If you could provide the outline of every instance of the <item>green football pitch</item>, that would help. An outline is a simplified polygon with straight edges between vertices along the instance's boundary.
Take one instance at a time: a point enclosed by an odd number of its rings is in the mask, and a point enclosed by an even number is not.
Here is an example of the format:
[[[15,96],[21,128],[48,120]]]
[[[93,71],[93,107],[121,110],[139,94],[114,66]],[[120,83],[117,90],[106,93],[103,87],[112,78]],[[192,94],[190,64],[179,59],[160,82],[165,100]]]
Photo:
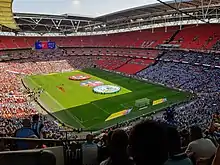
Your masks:
[[[46,109],[48,109],[59,119],[66,124],[75,128],[82,128],[85,130],[97,130],[131,119],[158,111],[171,105],[188,99],[189,93],[182,92],[151,83],[144,82],[134,79],[129,78],[113,73],[97,69],[84,69],[86,70],[61,73],[56,73],[44,75],[40,75],[28,76],[23,79],[24,83],[32,90],[41,88],[43,91],[40,96],[40,99]],[[92,76],[90,80],[96,80],[108,85],[115,85],[120,87],[121,89],[118,93],[110,94],[100,94],[94,93],[92,87],[81,86],[79,81],[69,80],[69,76],[78,75],[79,74]],[[167,98],[166,102],[156,105],[149,105],[142,108],[137,108],[135,105],[135,101],[146,97],[152,101],[164,98]],[[132,108],[132,111],[127,115],[107,121],[106,120],[111,114]]]

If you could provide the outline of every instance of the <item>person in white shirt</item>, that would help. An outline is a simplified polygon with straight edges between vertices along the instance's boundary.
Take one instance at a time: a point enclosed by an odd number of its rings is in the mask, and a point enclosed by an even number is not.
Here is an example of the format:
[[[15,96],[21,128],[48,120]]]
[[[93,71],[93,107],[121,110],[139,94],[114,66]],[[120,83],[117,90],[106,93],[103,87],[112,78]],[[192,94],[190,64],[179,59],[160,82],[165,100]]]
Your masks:
[[[190,143],[189,144],[186,150],[186,153],[189,154],[193,154],[195,156],[196,160],[205,158],[208,159],[215,155],[217,149],[213,142],[209,139],[203,138],[203,136],[201,128],[197,126],[193,126],[190,131],[191,133],[191,138],[192,142]]]
[[[87,140],[82,146],[82,164],[85,165],[98,165],[98,148],[97,143],[96,145],[93,141],[93,135],[89,134],[86,136],[86,140]]]

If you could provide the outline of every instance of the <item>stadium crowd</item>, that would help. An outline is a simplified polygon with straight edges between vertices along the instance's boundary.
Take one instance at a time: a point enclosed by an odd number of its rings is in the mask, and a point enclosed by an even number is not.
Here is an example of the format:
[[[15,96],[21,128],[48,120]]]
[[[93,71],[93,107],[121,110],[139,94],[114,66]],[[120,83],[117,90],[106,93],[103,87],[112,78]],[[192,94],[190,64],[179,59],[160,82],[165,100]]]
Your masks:
[[[181,130],[190,127],[195,124],[199,125],[203,130],[207,129],[212,121],[212,115],[220,110],[220,93],[219,95],[220,87],[219,79],[220,75],[220,69],[214,66],[219,66],[220,61],[219,57],[202,53],[199,53],[176,51],[165,53],[156,64],[136,74],[138,77],[150,80],[154,82],[163,84],[167,86],[177,88],[195,93],[197,93],[197,97],[194,98],[188,102],[169,108],[175,112],[175,123],[179,128]],[[155,117],[159,120],[164,120],[163,117]]]
[[[168,86],[174,87],[193,92],[199,93],[197,97],[191,101],[174,107],[169,108],[175,110],[175,122],[179,130],[185,129],[197,124],[204,130],[207,129],[212,120],[212,114],[220,110],[220,96],[219,98],[220,84],[219,80],[220,74],[220,69],[211,66],[219,66],[220,62],[218,57],[202,53],[184,52],[168,52],[164,54],[156,64],[136,74],[136,76],[150,80],[157,83],[161,83]],[[57,72],[71,71],[72,70],[93,67],[100,58],[96,56],[77,56],[70,52],[60,49],[52,51],[34,51],[14,52],[9,55],[13,58],[17,60],[0,63],[0,83],[2,84],[0,87],[0,110],[1,129],[0,129],[2,136],[12,136],[15,130],[21,127],[22,119],[27,117],[29,118],[38,113],[30,99],[26,90],[23,86],[21,80],[22,76],[28,74],[45,74]],[[48,133],[47,138],[59,138],[63,136],[59,131],[62,127],[56,122],[49,118],[42,117],[45,126],[44,130]],[[108,65],[113,66],[117,60],[126,61],[123,57],[112,57],[112,61],[108,56]],[[124,123],[113,128],[132,126],[138,122],[136,121]],[[154,120],[164,121],[163,116],[154,116]],[[208,65],[194,65],[195,63]],[[21,57],[25,59],[17,59]],[[107,65],[105,64],[99,67]]]
[[[92,135],[87,135],[87,142],[82,145],[82,164],[89,164],[112,165],[127,164],[132,165],[137,164],[144,165],[146,164],[163,165],[216,165],[219,158],[219,149],[217,150],[218,145],[213,137],[209,138],[203,135],[202,129],[197,126],[192,126],[189,131],[186,130],[179,134],[177,127],[161,122],[156,121],[152,120],[146,120],[134,125],[131,129],[127,131],[120,129],[110,131],[106,134],[100,139],[96,139],[94,140]]]
[[[59,72],[63,72],[75,70],[81,70],[79,69],[94,67],[96,61],[101,59],[98,57],[91,57],[70,55],[66,56],[67,52],[59,49],[52,51],[30,51],[18,52],[14,51],[10,53],[10,57],[16,60],[4,62],[0,62],[0,84],[1,82],[0,91],[0,121],[1,119],[0,134],[2,136],[13,136],[16,130],[22,127],[22,123],[23,119],[27,118],[31,120],[32,116],[39,113],[36,109],[36,106],[33,102],[33,98],[30,91],[24,88],[21,80],[25,75],[40,74],[46,74]],[[44,124],[44,130],[45,134],[44,138],[51,138],[55,139],[64,138],[64,134],[59,131],[65,129],[56,120],[54,123],[53,119],[45,117],[41,117],[41,120]],[[119,57],[113,57],[112,60],[115,59],[115,61],[119,59]],[[114,65],[109,60],[108,64],[109,66]],[[76,137],[73,133],[70,137]],[[123,60],[125,59],[122,57],[120,58]],[[106,68],[103,64],[102,67]]]
[[[220,69],[202,66],[197,66],[189,64],[179,63],[168,62],[164,61],[159,61],[156,65],[152,66],[137,74],[137,76],[144,77],[142,78],[148,79],[155,82],[170,86],[170,87],[174,87],[190,91],[201,93],[208,93],[219,92],[220,90],[220,83],[218,79],[220,75]]]
[[[0,91],[0,121],[1,119],[0,134],[2,136],[13,136],[16,130],[22,127],[22,121],[25,117],[31,119],[33,115],[39,113],[36,109],[30,97],[30,93],[23,86],[21,79],[24,75],[31,74],[41,74],[52,73],[57,72],[70,71],[74,69],[81,69],[86,66],[87,67],[90,65],[88,60],[82,57],[75,57],[63,59],[60,56],[50,61],[47,60],[52,58],[49,56],[52,55],[51,52],[44,52],[46,55],[41,57],[42,52],[37,52],[34,56],[39,60],[29,59],[25,59],[16,61],[8,62],[0,62],[0,84],[1,82]],[[59,131],[64,128],[60,126],[60,124],[52,119],[45,117],[41,117],[41,120],[44,124],[44,131],[46,136],[43,138],[63,138],[64,134]],[[19,56],[20,54],[16,55]]]
[[[194,52],[188,51],[190,52],[178,51],[168,51],[170,52],[166,52],[161,58],[162,60],[181,61],[182,61],[188,64],[192,64],[209,66],[219,66],[220,64],[220,60],[218,56],[218,54],[206,53],[198,52]]]
[[[219,93],[214,93],[216,94],[212,94],[206,95],[208,94],[202,94],[200,95],[192,101],[188,101],[187,103],[180,104],[180,105],[169,108],[170,111],[171,109],[174,113],[174,118],[171,122],[177,126],[179,130],[182,130],[187,129],[195,125],[199,125],[204,132],[208,130],[211,125],[213,121],[213,115],[219,112],[220,104],[220,97]],[[165,121],[164,118],[161,117],[156,119],[160,120],[162,118],[162,121]]]
[[[220,50],[220,41],[219,40],[214,44],[212,49],[217,50],[217,51]]]

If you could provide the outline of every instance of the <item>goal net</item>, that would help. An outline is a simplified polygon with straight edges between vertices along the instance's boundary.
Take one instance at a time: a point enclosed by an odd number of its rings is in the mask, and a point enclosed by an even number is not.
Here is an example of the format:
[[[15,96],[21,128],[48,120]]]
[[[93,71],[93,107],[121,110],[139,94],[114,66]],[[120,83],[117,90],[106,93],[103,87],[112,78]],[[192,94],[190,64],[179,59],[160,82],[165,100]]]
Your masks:
[[[141,98],[143,99],[139,99],[135,101],[135,106],[139,108],[146,106],[148,106],[150,103],[150,99],[146,98]]]

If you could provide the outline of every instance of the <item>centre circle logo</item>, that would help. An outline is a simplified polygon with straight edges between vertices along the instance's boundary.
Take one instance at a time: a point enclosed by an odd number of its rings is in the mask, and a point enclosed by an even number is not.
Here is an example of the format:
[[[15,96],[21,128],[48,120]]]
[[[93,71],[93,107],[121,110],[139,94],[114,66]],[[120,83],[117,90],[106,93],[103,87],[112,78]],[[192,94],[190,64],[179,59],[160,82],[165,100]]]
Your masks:
[[[94,88],[93,87],[93,92],[101,94],[111,94],[119,92],[121,89],[120,87],[112,85],[100,85],[102,86],[98,86]]]
[[[105,84],[103,82],[95,80],[85,80],[87,81],[83,81],[79,84],[82,86],[95,87]]]
[[[80,75],[76,75],[69,77],[69,80],[74,80],[78,81],[87,80],[91,78],[91,77],[87,75],[83,75],[79,74]]]

